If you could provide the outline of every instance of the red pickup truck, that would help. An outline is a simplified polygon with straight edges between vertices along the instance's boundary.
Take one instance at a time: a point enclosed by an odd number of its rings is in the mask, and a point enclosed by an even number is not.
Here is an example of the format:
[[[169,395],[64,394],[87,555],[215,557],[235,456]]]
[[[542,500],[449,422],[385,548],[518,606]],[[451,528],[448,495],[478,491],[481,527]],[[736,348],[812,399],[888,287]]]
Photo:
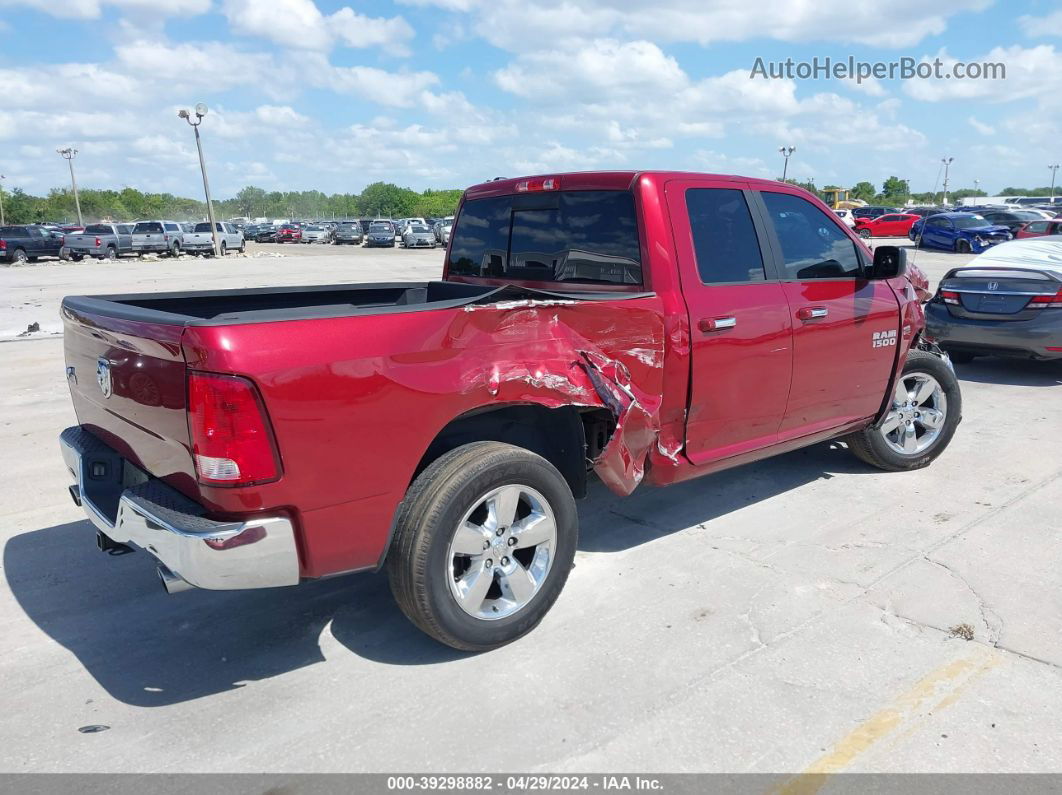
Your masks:
[[[868,464],[891,471],[925,466],[945,449],[961,416],[961,394],[947,358],[923,337],[923,313],[901,248],[882,246],[872,252],[824,205],[805,191],[778,182],[687,173],[602,172],[492,181],[467,190],[458,209],[441,281],[80,297],[64,299],[66,374],[80,425],[63,431],[60,444],[74,483],[70,493],[98,528],[97,544],[114,554],[141,547],[155,557],[165,590],[275,587],[340,573],[387,568],[394,595],[408,617],[426,633],[456,648],[482,651],[511,641],[533,628],[557,599],[572,566],[577,537],[576,498],[584,496],[591,473],[624,496],[641,484],[666,485],[837,437]]]

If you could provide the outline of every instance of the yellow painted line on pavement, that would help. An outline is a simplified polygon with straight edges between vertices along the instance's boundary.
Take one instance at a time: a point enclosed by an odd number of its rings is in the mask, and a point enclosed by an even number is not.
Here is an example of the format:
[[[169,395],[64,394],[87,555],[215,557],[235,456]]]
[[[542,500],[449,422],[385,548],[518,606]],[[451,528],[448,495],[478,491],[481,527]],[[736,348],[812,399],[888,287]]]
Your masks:
[[[993,650],[979,646],[976,651],[965,657],[945,664],[926,675],[888,706],[880,710],[854,729],[825,754],[800,773],[790,779],[776,791],[780,795],[812,795],[824,786],[829,776],[843,771],[859,756],[900,728],[914,729],[930,715],[955,703],[968,686],[1002,661],[1002,656]],[[922,711],[923,704],[938,699],[927,712]]]

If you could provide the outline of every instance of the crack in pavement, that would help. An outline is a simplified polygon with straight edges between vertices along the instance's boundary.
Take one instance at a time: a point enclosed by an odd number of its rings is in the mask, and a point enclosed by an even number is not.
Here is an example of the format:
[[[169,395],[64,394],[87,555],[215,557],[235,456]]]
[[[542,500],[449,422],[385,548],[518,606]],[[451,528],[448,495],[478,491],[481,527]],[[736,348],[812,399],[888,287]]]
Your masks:
[[[984,624],[990,642],[992,646],[998,647],[1004,628],[1004,623],[1001,616],[988,605],[986,601],[961,573],[954,568],[926,554],[922,556],[923,560],[945,570],[953,578],[959,581],[977,600],[982,623]],[[988,619],[990,614],[995,620],[995,627]]]

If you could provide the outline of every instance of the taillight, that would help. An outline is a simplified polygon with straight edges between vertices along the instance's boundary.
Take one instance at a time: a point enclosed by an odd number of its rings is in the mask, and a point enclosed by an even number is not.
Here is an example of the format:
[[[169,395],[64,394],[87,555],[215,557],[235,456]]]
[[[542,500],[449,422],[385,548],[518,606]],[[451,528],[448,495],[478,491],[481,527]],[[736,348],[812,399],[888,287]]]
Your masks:
[[[958,292],[941,290],[940,295],[944,303],[949,304],[958,305],[960,302]]]
[[[6,251],[7,245],[6,240],[4,240],[0,239],[0,251]]]
[[[101,242],[100,238],[96,237],[95,240],[95,245],[96,247],[100,247],[101,246]]]
[[[280,476],[279,457],[263,404],[253,383],[242,377],[194,372],[189,374],[188,403],[188,422],[199,483],[220,485],[245,485],[273,480]]]
[[[555,177],[550,177],[546,178],[541,178],[519,181],[514,188],[518,192],[550,191],[559,189],[559,179]]]
[[[1028,307],[1032,309],[1062,308],[1062,288],[1059,288],[1055,295],[1042,295],[1034,296],[1029,302]]]

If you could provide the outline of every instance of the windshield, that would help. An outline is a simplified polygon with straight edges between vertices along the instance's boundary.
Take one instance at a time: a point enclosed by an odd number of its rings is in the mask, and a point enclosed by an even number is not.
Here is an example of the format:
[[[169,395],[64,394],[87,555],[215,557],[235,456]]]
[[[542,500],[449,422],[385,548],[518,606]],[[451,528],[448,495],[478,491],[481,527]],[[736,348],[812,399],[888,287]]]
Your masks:
[[[990,225],[983,217],[975,215],[954,216],[952,220],[956,228],[963,229],[970,229],[984,227]]]

